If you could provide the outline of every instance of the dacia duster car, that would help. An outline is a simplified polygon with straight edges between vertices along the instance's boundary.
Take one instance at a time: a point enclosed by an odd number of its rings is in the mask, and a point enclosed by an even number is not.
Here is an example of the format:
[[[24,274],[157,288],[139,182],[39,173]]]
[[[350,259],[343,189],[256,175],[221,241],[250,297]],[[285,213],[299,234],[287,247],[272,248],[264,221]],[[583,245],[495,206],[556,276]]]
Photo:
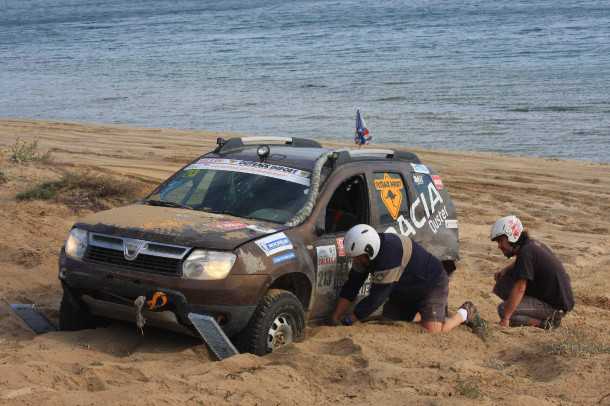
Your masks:
[[[400,233],[419,242],[440,259],[449,273],[453,271],[458,257],[458,226],[454,206],[440,177],[413,153],[365,148],[332,150],[308,139],[247,137],[218,140],[216,148],[185,166],[137,203],[97,213],[78,221],[71,230],[60,254],[59,276],[64,290],[60,310],[60,328],[70,330],[93,327],[100,318],[135,321],[134,300],[143,295],[147,300],[142,312],[149,324],[194,335],[194,329],[187,316],[190,312],[212,316],[228,336],[233,338],[241,350],[261,355],[302,337],[306,323],[323,321],[332,313],[338,293],[351,267],[343,246],[343,235],[354,225],[364,223],[374,226],[378,231]],[[367,294],[368,282],[361,290],[361,295]]]

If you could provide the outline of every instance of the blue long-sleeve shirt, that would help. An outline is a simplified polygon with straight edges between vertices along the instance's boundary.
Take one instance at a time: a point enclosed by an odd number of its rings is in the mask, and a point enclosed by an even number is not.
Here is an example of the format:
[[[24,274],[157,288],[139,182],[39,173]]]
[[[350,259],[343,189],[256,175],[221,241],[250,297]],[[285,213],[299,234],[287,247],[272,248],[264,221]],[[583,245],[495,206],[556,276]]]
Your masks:
[[[366,269],[359,269],[352,267],[347,280],[340,292],[340,297],[353,301],[370,273],[371,275],[371,287],[369,295],[359,302],[354,311],[355,316],[360,320],[366,318],[384,303],[392,293],[413,292],[414,288],[424,291],[433,288],[441,278],[441,274],[444,270],[439,260],[427,251],[419,244],[404,237],[389,233],[380,234],[381,243],[379,253]]]

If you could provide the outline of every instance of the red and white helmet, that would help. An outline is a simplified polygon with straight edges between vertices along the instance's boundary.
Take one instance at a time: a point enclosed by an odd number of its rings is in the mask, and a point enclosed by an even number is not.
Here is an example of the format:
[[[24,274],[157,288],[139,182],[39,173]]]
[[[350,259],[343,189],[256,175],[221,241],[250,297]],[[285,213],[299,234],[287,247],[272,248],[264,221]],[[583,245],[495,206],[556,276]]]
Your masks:
[[[344,248],[347,256],[354,257],[365,254],[371,259],[374,259],[378,254],[380,247],[380,238],[376,230],[372,227],[366,224],[359,224],[349,229],[344,238]]]
[[[510,216],[503,217],[497,220],[491,229],[490,238],[493,241],[502,235],[506,235],[510,243],[514,243],[517,242],[523,231],[523,226],[519,218],[513,215],[508,215]]]

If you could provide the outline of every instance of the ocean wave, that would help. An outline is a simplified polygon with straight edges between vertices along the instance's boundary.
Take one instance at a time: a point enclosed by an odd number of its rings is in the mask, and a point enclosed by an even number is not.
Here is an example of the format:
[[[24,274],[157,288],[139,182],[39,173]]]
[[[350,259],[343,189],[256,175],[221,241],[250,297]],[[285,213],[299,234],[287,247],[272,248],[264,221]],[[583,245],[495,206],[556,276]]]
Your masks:
[[[390,102],[401,101],[406,101],[407,99],[406,97],[402,96],[390,96],[386,97],[380,98],[374,100],[374,101],[381,102],[392,101]]]
[[[301,85],[300,87],[305,89],[306,88],[324,88],[328,87],[327,85],[319,84],[303,84],[305,85]]]
[[[543,29],[538,27],[532,27],[534,28],[523,29],[517,32],[519,34],[524,34],[537,33],[543,31]]]
[[[517,107],[508,109],[508,111],[515,112],[521,112],[525,113],[530,112],[578,112],[585,111],[586,108],[583,106],[534,106],[532,107],[525,106],[521,107]]]

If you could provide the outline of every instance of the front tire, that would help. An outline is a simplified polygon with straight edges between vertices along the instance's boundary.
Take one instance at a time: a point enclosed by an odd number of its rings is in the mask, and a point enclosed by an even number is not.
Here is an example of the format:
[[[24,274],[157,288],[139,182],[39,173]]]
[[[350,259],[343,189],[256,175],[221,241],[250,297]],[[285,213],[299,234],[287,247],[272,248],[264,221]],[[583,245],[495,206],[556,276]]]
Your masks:
[[[270,289],[260,302],[242,336],[241,345],[243,351],[259,355],[265,355],[285,345],[298,341],[303,338],[305,313],[302,305],[298,298],[291,292],[279,289]]]
[[[64,290],[59,312],[59,328],[63,331],[74,331],[92,328],[96,327],[96,320],[89,312],[81,301],[64,286]]]

